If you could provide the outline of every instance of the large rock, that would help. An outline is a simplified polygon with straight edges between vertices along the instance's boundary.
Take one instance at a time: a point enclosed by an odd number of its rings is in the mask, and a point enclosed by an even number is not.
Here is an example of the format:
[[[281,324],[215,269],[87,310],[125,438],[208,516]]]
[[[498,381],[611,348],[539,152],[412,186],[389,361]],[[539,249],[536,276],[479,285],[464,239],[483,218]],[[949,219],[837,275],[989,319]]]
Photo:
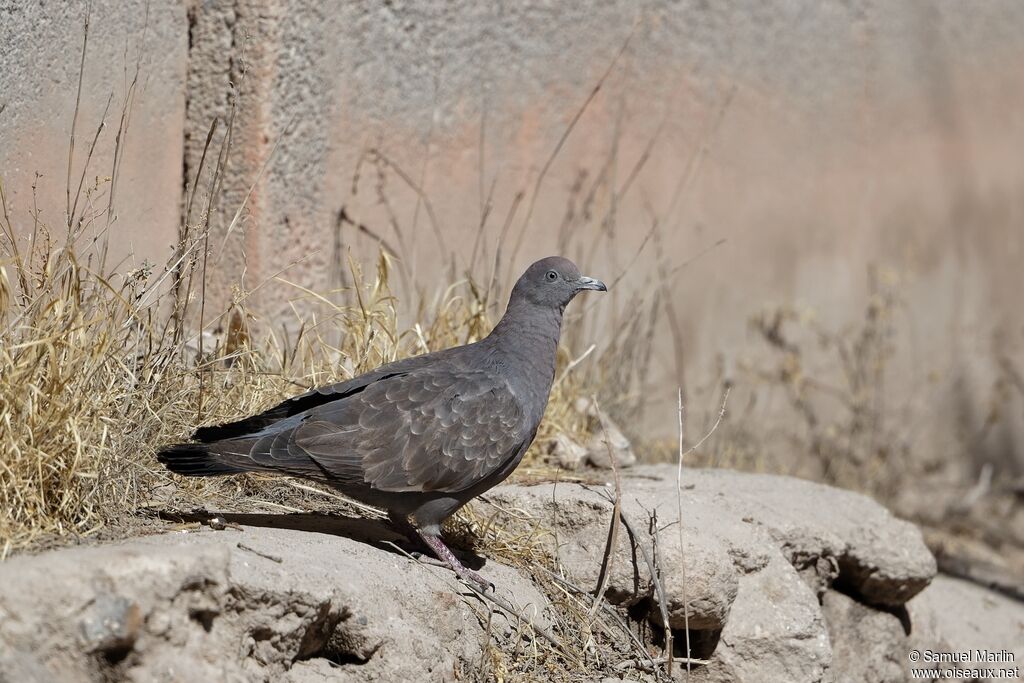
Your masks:
[[[818,600],[836,584],[856,597],[857,602],[897,607],[924,588],[935,574],[935,562],[915,526],[897,519],[866,496],[786,477],[740,473],[722,470],[684,470],[682,492],[677,490],[674,466],[641,466],[622,473],[622,509],[637,534],[635,538],[621,528],[607,580],[607,598],[622,605],[644,604],[650,622],[659,626],[663,619],[642,552],[634,551],[634,542],[652,551],[651,519],[657,519],[658,566],[673,629],[690,628],[695,653],[711,660],[698,674],[709,681],[828,681],[833,660],[828,629]],[[555,532],[552,536],[562,566],[586,588],[596,587],[607,543],[612,506],[609,496],[614,490],[610,482],[603,487],[568,484],[500,487],[488,495],[500,508],[525,511]],[[678,522],[681,495],[682,535]]]
[[[0,565],[0,668],[10,681],[92,681],[106,677],[132,681],[265,680],[286,676],[293,682],[318,680],[329,673],[333,680],[448,680],[454,672],[473,668],[489,638],[469,603],[476,599],[462,597],[447,570],[417,563],[405,557],[345,537],[277,528],[262,528],[154,536],[106,546],[58,551],[14,559]],[[506,567],[488,561],[485,572],[500,586],[498,593],[543,625],[547,602],[530,582]],[[521,624],[495,611],[489,628],[499,637],[514,637]]]
[[[939,575],[932,584],[906,605],[908,618],[912,628],[909,639],[909,648],[923,653],[929,650],[936,653],[965,652],[975,653],[971,662],[930,665],[922,662],[917,666],[935,666],[935,668],[1018,667],[1018,679],[1024,669],[1024,606],[1021,602],[966,581]],[[976,655],[979,650],[995,653],[1009,653],[1013,659],[1004,663],[982,663]]]
[[[697,507],[714,509],[717,516],[744,520],[767,531],[795,567],[806,572],[812,568],[815,587],[830,583],[830,577],[837,578],[865,601],[888,606],[900,606],[923,589],[936,573],[935,559],[924,543],[920,530],[911,523],[897,519],[883,507],[865,495],[789,477],[737,473],[724,470],[685,470],[684,475],[684,516],[689,517]],[[650,478],[641,487],[651,495],[675,499],[675,468],[640,468],[635,476]]]
[[[671,527],[658,533],[658,554],[672,628],[682,628],[688,617],[690,629],[719,630],[724,626],[738,589],[738,570],[727,545],[717,533],[702,537],[688,528],[680,546],[678,529]],[[612,503],[597,491],[583,486],[560,484],[532,486],[505,486],[490,492],[488,499],[500,505],[528,511],[535,518],[557,530],[557,551],[559,562],[581,587],[597,589],[607,542]],[[640,552],[636,551],[627,529],[622,527],[610,562],[605,595],[612,603],[630,606],[644,602],[652,621],[661,625],[660,607],[652,589],[650,569]],[[653,551],[646,506],[659,510],[659,522],[663,524],[675,516],[659,506],[661,501],[633,496],[634,489],[630,488],[630,495],[623,498],[623,511],[639,535],[635,542],[644,544],[649,553]],[[684,616],[683,604],[688,602],[689,612]]]

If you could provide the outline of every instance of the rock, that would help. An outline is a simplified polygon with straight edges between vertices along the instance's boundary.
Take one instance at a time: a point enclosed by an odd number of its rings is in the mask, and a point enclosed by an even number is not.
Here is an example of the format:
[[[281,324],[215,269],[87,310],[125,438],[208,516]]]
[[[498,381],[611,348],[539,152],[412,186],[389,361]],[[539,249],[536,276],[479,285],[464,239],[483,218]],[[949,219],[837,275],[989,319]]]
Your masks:
[[[550,453],[555,459],[559,466],[565,469],[571,470],[575,470],[582,464],[588,453],[587,448],[564,433],[560,433],[551,441]]]
[[[739,579],[731,559],[721,546],[686,543],[680,554],[678,542],[668,542],[673,536],[666,533],[661,553],[662,565],[665,569],[661,580],[666,594],[670,628],[679,630],[688,625],[692,630],[718,630],[723,628],[737,594]],[[652,622],[661,623],[660,609],[656,597],[650,599],[649,617]],[[685,584],[683,580],[684,573],[677,570],[681,565],[685,567]]]
[[[502,486],[488,493],[489,498],[500,505],[528,511],[538,519],[548,521],[557,528],[558,554],[561,564],[580,586],[596,588],[606,547],[612,504],[598,493],[578,485],[560,483],[554,491],[550,485],[528,486]],[[680,547],[678,533],[659,532],[659,562],[673,629],[681,628],[684,621],[684,597],[689,606],[690,629],[720,629],[724,625],[737,589],[737,572],[733,559],[717,538],[699,539],[692,530],[688,530]],[[652,622],[661,625],[659,604],[652,588],[649,568],[639,551],[635,553],[626,527],[620,527],[617,544],[607,580],[606,597],[611,603],[628,605],[644,604]],[[623,511],[640,536],[636,541],[643,544],[650,554],[652,548],[647,511],[632,497],[624,498]],[[686,577],[685,589],[678,569],[683,563]],[[660,521],[671,519],[666,511],[661,510]],[[657,501],[645,500],[645,504],[657,506]]]
[[[983,663],[974,655],[972,663],[946,664],[934,668],[969,668],[973,666],[1024,667],[1024,604],[1013,599],[963,580],[940,575],[923,591],[905,606],[912,628],[908,646],[921,652],[975,652],[982,650],[992,653],[1007,652],[1013,659],[1005,663]]]
[[[652,514],[658,519],[659,568],[678,645],[684,639],[683,603],[687,600],[693,654],[711,660],[695,680],[722,681],[785,681],[848,680],[840,669],[829,670],[833,660],[826,620],[818,601],[837,583],[865,602],[897,606],[928,584],[935,572],[935,563],[915,526],[899,520],[865,496],[791,478],[716,470],[684,470],[681,492],[677,488],[674,466],[639,466],[621,474],[622,509],[648,551],[653,547],[649,521]],[[525,511],[554,532],[559,560],[565,571],[583,587],[595,588],[607,542],[612,505],[595,487],[561,483],[557,485],[502,486],[488,494],[500,508]],[[658,626],[662,621],[657,599],[650,588],[650,572],[640,552],[634,553],[627,531],[622,528],[607,584],[607,599],[624,606],[642,604],[649,621]],[[889,671],[891,653],[880,653],[854,671]],[[857,604],[879,621],[892,615]],[[837,617],[837,629],[848,622]],[[836,665],[853,666],[846,658]],[[677,523],[682,502],[682,527]],[[613,493],[610,483],[602,491]]]
[[[0,563],[0,681],[177,680],[284,680],[293,683],[326,680],[451,680],[477,672],[493,643],[512,648],[529,642],[528,627],[496,610],[484,626],[479,615],[490,611],[454,590],[451,572],[360,541],[390,537],[374,522],[296,515],[251,515],[240,522],[258,525],[147,537],[107,545],[54,551]],[[621,473],[621,509],[630,526],[621,525],[607,578],[606,597],[659,632],[662,618],[644,551],[653,559],[663,586],[677,654],[684,652],[688,625],[692,656],[708,661],[691,672],[693,682],[898,680],[908,646],[948,652],[956,648],[1004,649],[1023,659],[1024,618],[1021,605],[968,584],[940,578],[905,605],[912,632],[903,631],[902,606],[877,608],[865,603],[897,603],[931,581],[934,565],[917,532],[866,497],[786,477],[686,469],[679,490],[674,466],[640,466]],[[595,590],[607,544],[614,487],[562,483],[496,487],[477,506],[495,505],[495,523],[526,523],[557,557],[565,575],[584,590]],[[557,622],[535,585],[510,568],[489,560],[482,570],[516,608],[546,628]],[[648,671],[617,669],[644,680],[657,678]]]
[[[0,652],[0,683],[49,683],[53,680],[54,672],[41,664],[32,654],[24,652]]]
[[[290,529],[248,527],[244,533],[233,529],[153,536],[102,546],[59,550],[0,563],[0,666],[19,673],[18,681],[35,679],[28,672],[46,672],[40,680],[83,681],[110,679],[134,681],[173,680],[264,680],[285,677],[295,682],[331,676],[333,680],[450,680],[453,671],[471,669],[490,639],[473,610],[475,601],[454,590],[450,572],[346,537]],[[530,581],[508,568],[488,561],[483,570],[498,586],[498,594],[546,627],[548,603]],[[496,610],[489,625],[494,638],[517,642],[529,627]],[[240,541],[248,548],[283,559],[278,563],[237,546]]]
[[[922,590],[936,573],[935,559],[925,544],[920,530],[912,524],[895,518],[884,508],[864,495],[788,477],[740,473],[723,470],[688,470],[684,472],[685,482],[694,486],[683,493],[689,516],[696,507],[713,506],[723,514],[749,520],[769,533],[794,565],[805,571],[813,566],[812,581],[817,590],[831,583],[830,576],[841,580],[868,603],[898,607]],[[639,467],[631,476],[648,477],[660,484],[644,486],[653,495],[675,498],[675,468],[663,466]],[[823,558],[826,563],[819,568],[818,558]]]
[[[606,469],[612,469],[611,457],[614,457],[616,466],[624,468],[635,465],[637,458],[631,447],[630,442],[617,426],[606,417],[604,419],[605,425],[603,429],[599,428],[592,434],[586,446],[587,460],[593,466]]]
[[[701,671],[700,681],[708,683],[812,683],[826,681],[832,658],[828,632],[815,595],[781,554],[775,554],[764,568],[742,577],[730,619],[721,633],[719,642],[708,666]]]
[[[126,666],[144,650],[153,651],[156,641],[165,641],[170,650],[185,644],[197,624],[190,615],[194,607],[224,603],[228,598],[228,549],[209,545],[190,549],[177,546],[186,536],[170,535],[161,537],[163,546],[143,538],[123,545],[59,550],[28,557],[17,557],[0,564],[0,651],[29,654],[49,672],[51,680],[72,681],[98,680],[113,675],[113,671]],[[133,656],[122,659],[103,647],[127,642],[134,630]],[[135,619],[130,603],[136,605],[142,624],[133,630]],[[167,658],[181,669],[180,653]]]
[[[588,418],[590,437],[585,445],[587,462],[593,466],[605,469],[612,469],[612,457],[616,466],[625,468],[635,465],[637,459],[629,440],[617,425],[589,399],[581,398],[576,401],[576,410]]]
[[[95,600],[79,623],[81,637],[86,650],[92,652],[101,652],[108,656],[121,656],[133,647],[142,623],[142,615],[138,604],[124,597],[101,594]]]
[[[901,683],[907,679],[907,657],[910,649],[904,623],[898,615],[863,604],[844,594],[830,590],[825,593],[822,600],[822,608],[828,628],[832,649],[834,671],[842,672],[841,680],[870,681],[874,683]]]

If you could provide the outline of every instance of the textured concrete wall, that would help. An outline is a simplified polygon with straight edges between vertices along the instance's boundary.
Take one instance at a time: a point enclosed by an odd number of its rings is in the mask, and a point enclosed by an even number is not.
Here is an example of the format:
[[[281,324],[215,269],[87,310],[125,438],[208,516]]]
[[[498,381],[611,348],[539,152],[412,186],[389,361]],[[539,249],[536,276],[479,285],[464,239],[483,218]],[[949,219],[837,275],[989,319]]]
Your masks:
[[[980,451],[985,459],[1022,468],[1024,399],[1010,387],[1006,363],[1024,368],[1024,314],[1019,305],[1024,228],[1024,4],[1014,0],[967,3],[950,0],[892,2],[593,0],[587,3],[499,2],[300,2],[296,0],[192,0],[184,6],[153,4],[145,58],[149,77],[133,126],[131,183],[118,222],[130,240],[146,237],[145,251],[172,235],[179,220],[182,180],[191,187],[212,120],[221,121],[211,150],[231,131],[224,179],[211,214],[216,260],[210,288],[214,308],[237,286],[250,290],[285,268],[289,279],[321,289],[339,283],[345,249],[365,258],[376,252],[376,239],[337,219],[340,211],[384,240],[401,256],[408,281],[430,290],[449,261],[483,276],[506,225],[503,271],[514,272],[538,256],[562,250],[619,286],[597,313],[622,312],[632,296],[652,297],[665,262],[681,345],[674,345],[668,315],[659,322],[655,373],[667,402],[651,423],[673,430],[672,392],[684,373],[695,402],[721,366],[736,378],[767,351],[747,322],[763,308],[788,302],[829,328],[856,323],[870,301],[869,272],[875,266],[899,293],[893,404],[925,403],[938,429],[921,429],[936,450]],[[1,3],[0,167],[24,213],[28,168],[42,168],[56,199],[46,204],[59,218],[82,5]],[[94,127],[109,90],[120,87],[125,44],[134,54],[144,4],[98,3],[96,57],[90,61],[82,129]],[[294,291],[273,283],[248,301],[277,323],[286,321]],[[823,356],[809,373],[834,374],[836,358]],[[661,235],[634,256],[655,222]],[[248,205],[230,235],[227,228],[245,197]],[[590,97],[556,156],[551,154]],[[629,45],[601,81],[629,35]]]
[[[72,174],[73,196],[84,176],[82,198],[75,213],[92,215],[108,206],[117,132],[128,99],[130,122],[118,153],[122,155],[115,188],[112,255],[116,260],[131,254],[163,263],[177,239],[182,189],[182,138],[185,96],[184,81],[188,52],[185,6],[174,2],[99,0],[92,4]],[[0,171],[13,224],[24,233],[31,232],[33,205],[57,240],[66,228],[69,145],[82,55],[86,2],[0,0]],[[86,157],[101,121],[106,122],[87,169]],[[133,89],[132,83],[138,66],[139,79]]]

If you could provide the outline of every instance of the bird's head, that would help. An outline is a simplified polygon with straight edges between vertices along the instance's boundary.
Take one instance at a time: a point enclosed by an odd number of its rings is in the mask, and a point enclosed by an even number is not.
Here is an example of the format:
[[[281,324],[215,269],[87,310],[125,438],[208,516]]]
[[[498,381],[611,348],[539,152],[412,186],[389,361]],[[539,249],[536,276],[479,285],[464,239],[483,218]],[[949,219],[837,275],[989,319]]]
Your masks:
[[[571,261],[563,257],[551,256],[533,263],[519,279],[512,290],[512,299],[520,297],[536,305],[547,307],[562,309],[582,290],[608,291],[606,285],[599,280],[582,275],[576,265]]]

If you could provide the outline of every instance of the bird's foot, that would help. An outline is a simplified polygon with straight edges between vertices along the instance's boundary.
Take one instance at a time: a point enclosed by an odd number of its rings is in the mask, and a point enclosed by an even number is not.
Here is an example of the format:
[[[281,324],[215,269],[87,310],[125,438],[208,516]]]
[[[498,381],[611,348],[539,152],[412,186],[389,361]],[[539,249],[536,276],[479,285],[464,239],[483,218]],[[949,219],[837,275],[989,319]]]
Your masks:
[[[495,590],[495,585],[475,571],[465,567],[444,543],[439,536],[425,533],[420,530],[419,535],[441,561],[451,569],[464,581],[482,591]]]

